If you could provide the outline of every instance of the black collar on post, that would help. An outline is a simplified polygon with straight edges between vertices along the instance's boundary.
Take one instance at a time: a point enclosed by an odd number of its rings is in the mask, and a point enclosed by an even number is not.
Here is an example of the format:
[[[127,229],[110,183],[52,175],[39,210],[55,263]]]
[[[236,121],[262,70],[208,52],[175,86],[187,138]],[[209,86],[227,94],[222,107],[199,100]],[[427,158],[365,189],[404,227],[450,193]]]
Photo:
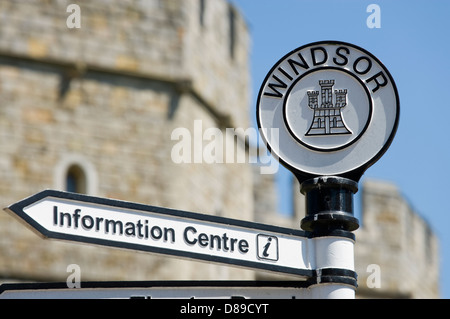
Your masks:
[[[332,235],[333,232],[350,231],[356,230],[359,226],[358,219],[354,217],[353,210],[353,195],[358,191],[358,183],[352,180],[346,178],[335,176],[323,176],[305,180],[301,185],[300,192],[306,196],[306,215],[301,222],[301,228],[306,231],[312,232],[313,237],[317,236]]]

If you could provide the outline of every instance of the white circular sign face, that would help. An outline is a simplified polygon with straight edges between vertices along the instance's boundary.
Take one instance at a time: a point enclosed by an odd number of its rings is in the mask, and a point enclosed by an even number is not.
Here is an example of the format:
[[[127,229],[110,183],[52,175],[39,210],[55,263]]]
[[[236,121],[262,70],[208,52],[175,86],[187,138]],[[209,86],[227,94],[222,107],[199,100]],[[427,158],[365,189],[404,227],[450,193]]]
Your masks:
[[[262,135],[272,153],[289,169],[309,175],[340,175],[359,170],[361,173],[381,157],[389,146],[397,129],[399,117],[399,101],[397,89],[391,75],[381,62],[367,51],[352,44],[332,41],[314,43],[301,47],[289,53],[274,66],[264,80],[259,93],[257,105],[257,120]]]

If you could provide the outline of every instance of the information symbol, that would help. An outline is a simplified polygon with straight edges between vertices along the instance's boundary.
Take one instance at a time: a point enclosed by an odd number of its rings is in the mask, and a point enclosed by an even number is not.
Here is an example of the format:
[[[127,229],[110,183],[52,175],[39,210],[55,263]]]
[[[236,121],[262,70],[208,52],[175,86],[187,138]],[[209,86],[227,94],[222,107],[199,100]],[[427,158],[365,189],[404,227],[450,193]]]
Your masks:
[[[258,258],[261,259],[271,260],[276,261],[278,260],[278,238],[275,236],[260,234],[258,234],[257,237]]]

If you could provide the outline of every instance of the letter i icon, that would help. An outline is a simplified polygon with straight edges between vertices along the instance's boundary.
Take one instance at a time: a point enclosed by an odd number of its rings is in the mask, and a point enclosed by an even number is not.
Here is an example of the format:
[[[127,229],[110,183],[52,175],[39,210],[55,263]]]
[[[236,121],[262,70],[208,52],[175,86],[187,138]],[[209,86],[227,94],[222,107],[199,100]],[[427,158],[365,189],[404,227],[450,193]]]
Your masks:
[[[263,259],[277,261],[278,259],[278,238],[275,236],[266,235],[262,234],[258,234],[257,237],[257,251],[258,257],[259,259]]]

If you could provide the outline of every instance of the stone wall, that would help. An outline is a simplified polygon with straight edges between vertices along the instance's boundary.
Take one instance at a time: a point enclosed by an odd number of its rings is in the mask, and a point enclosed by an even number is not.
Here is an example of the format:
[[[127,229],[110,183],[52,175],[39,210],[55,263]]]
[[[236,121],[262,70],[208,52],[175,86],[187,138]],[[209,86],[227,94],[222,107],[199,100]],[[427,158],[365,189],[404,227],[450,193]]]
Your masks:
[[[359,286],[358,291],[360,295],[369,297],[388,296],[399,298],[439,298],[439,250],[438,239],[426,221],[419,215],[402,195],[397,187],[387,182],[369,180],[364,183],[362,197],[363,205],[360,229],[356,231],[357,245],[355,246],[356,262]]]
[[[47,188],[64,190],[68,171],[71,165],[76,165],[85,174],[87,194],[248,220],[253,220],[252,170],[248,163],[209,164],[204,162],[179,164],[172,160],[172,148],[179,141],[171,137],[175,129],[183,128],[193,135],[201,122],[200,136],[196,140],[202,142],[204,131],[211,127],[248,127],[248,96],[249,88],[248,37],[245,24],[235,9],[224,0],[207,1],[204,13],[204,25],[200,25],[198,1],[189,0],[101,1],[76,1],[81,10],[81,28],[67,28],[66,20],[70,14],[66,10],[71,1],[1,1],[0,9],[0,203],[3,207]],[[0,277],[24,280],[65,280],[67,276],[66,266],[73,263],[81,266],[82,280],[252,279],[252,271],[132,252],[77,244],[43,240],[5,213],[0,213]],[[233,12],[236,42],[231,56],[229,34],[230,12]],[[192,146],[192,162],[198,149]]]

